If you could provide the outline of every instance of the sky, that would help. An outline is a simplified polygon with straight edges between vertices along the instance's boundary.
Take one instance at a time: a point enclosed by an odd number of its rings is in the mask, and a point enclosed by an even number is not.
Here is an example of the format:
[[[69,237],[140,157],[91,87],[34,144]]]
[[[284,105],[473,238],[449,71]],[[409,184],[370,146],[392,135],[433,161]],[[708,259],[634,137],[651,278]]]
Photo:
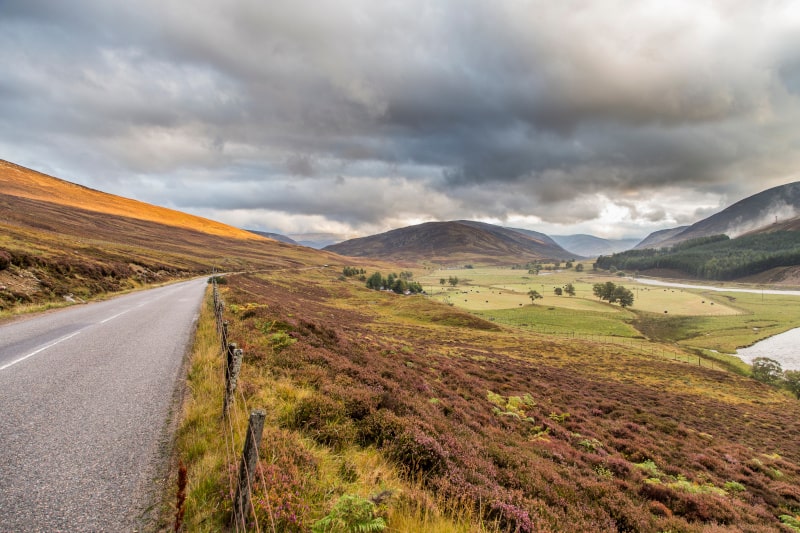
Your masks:
[[[325,232],[353,238],[432,220],[473,219],[556,234],[588,233],[607,238],[642,237],[655,230],[691,224],[763,189],[800,180],[800,3],[787,1],[473,0],[145,0],[119,2],[110,0],[0,0],[0,158],[93,188],[197,214],[241,227],[291,234]]]

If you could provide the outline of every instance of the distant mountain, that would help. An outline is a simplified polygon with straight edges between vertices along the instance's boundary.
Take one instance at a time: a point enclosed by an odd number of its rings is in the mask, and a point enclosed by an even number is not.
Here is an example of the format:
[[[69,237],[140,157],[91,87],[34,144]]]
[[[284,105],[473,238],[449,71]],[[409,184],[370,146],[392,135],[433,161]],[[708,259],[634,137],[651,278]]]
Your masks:
[[[637,249],[659,248],[661,243],[666,241],[674,237],[687,229],[690,226],[679,226],[679,227],[661,230],[652,233],[636,245],[633,249]]]
[[[565,249],[577,255],[587,257],[595,257],[624,251],[632,248],[638,244],[641,239],[604,239],[592,235],[582,234],[574,235],[555,235],[551,236],[556,243]]]
[[[531,230],[519,228],[506,227],[503,229],[506,229],[521,233],[536,240],[551,246],[559,246],[551,237],[543,233],[538,232]],[[476,222],[472,224],[483,224]]]
[[[281,234],[269,232],[264,232],[256,230],[245,230],[252,233],[278,241],[287,243],[289,244],[298,245],[298,243],[289,237]]]
[[[322,249],[327,246],[341,242],[346,239],[341,235],[330,233],[304,233],[300,234],[292,234],[288,236],[297,242],[297,244],[316,249]]]
[[[475,263],[484,264],[518,264],[530,261],[550,259],[564,260],[574,258],[575,254],[566,251],[545,235],[534,232],[530,235],[514,230],[484,223],[469,221],[451,221],[447,222],[429,222],[363,238],[353,239],[323,248],[341,255],[359,257],[370,257],[395,260],[424,261],[453,264]]]
[[[743,234],[774,223],[793,218],[800,213],[800,182],[795,182],[766,190],[737,202],[720,212],[696,223],[676,234],[655,244],[659,248],[667,247],[687,240],[721,234],[725,234],[733,238]],[[641,242],[636,248],[643,248]]]

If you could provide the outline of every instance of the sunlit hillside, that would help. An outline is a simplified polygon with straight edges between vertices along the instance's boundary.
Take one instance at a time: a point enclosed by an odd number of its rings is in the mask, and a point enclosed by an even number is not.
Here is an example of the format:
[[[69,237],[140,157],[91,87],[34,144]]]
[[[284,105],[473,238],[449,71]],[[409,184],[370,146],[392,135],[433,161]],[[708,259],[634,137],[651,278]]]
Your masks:
[[[55,305],[65,305],[106,294],[214,271],[270,270],[298,268],[323,265],[336,255],[275,241],[210,220],[89,189],[5,162],[0,161],[0,315]]]
[[[199,231],[209,234],[248,240],[262,240],[260,236],[225,224],[177,211],[109,194],[71,183],[0,159],[0,190],[4,194],[43,201],[108,214],[116,215]]]

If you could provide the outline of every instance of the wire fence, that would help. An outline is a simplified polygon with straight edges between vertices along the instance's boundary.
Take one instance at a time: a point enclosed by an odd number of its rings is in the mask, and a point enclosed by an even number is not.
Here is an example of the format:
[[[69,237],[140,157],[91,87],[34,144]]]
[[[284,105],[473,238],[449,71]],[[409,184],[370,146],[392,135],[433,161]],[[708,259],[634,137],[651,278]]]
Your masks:
[[[228,485],[228,494],[232,502],[232,513],[230,519],[230,525],[236,532],[252,530],[260,533],[262,528],[252,503],[252,496],[256,490],[254,484],[260,481],[270,519],[269,530],[276,531],[270,510],[269,495],[263,476],[257,476],[258,456],[266,413],[261,409],[251,409],[244,395],[237,387],[239,375],[244,354],[235,343],[229,342],[228,325],[224,318],[225,304],[220,296],[216,274],[212,278],[213,304],[216,330],[220,340],[220,351],[223,359],[224,383],[224,396],[222,406],[222,427],[225,442],[226,464],[235,466],[237,455],[237,443],[243,443],[237,472],[232,467],[227,469]]]

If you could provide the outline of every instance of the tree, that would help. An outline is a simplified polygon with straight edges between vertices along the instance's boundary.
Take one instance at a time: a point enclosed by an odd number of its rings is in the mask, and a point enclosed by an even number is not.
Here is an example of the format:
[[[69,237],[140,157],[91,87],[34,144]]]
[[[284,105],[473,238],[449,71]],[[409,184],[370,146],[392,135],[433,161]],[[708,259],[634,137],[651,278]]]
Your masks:
[[[574,261],[570,260],[566,262],[565,267],[567,269],[569,269],[573,267],[573,262]]]
[[[396,278],[391,285],[391,290],[397,294],[404,294],[407,288],[407,284],[406,281],[400,278]]]
[[[563,289],[560,287],[555,287],[554,290],[555,295],[558,296],[562,296],[563,292]]]
[[[440,278],[439,282],[443,287],[446,283],[448,281],[444,278]]]
[[[531,299],[533,304],[535,304],[535,300],[543,298],[542,295],[537,291],[532,289],[527,293],[530,298]]]
[[[784,378],[786,382],[788,389],[800,400],[800,370],[785,370],[784,373]]]
[[[576,292],[573,284],[571,283],[567,283],[564,288],[564,292],[568,295],[571,296],[575,296]]]
[[[584,270],[584,266],[582,263],[578,263],[575,267],[575,271],[578,272],[583,272]]]
[[[632,306],[634,301],[634,294],[623,286],[618,286],[611,281],[603,283],[597,283],[593,285],[593,294],[602,300],[608,301],[610,303],[618,303],[623,307]]]
[[[757,380],[769,384],[773,384],[779,381],[783,375],[781,364],[777,361],[773,359],[765,357],[756,357],[752,363],[752,377]]]
[[[616,286],[614,283],[609,281],[604,283],[595,283],[593,286],[593,294],[602,300],[612,302],[613,297]]]
[[[368,279],[367,277],[366,286],[371,289],[380,290],[384,285],[384,281],[382,275],[378,272],[374,272]]]
[[[459,280],[458,278],[454,276],[450,276],[448,279],[448,283],[452,286],[454,287],[458,284]]]
[[[617,286],[614,290],[612,298],[614,302],[615,301],[619,303],[621,307],[626,308],[624,307],[632,306],[634,301],[634,297],[633,292],[622,286]]]

